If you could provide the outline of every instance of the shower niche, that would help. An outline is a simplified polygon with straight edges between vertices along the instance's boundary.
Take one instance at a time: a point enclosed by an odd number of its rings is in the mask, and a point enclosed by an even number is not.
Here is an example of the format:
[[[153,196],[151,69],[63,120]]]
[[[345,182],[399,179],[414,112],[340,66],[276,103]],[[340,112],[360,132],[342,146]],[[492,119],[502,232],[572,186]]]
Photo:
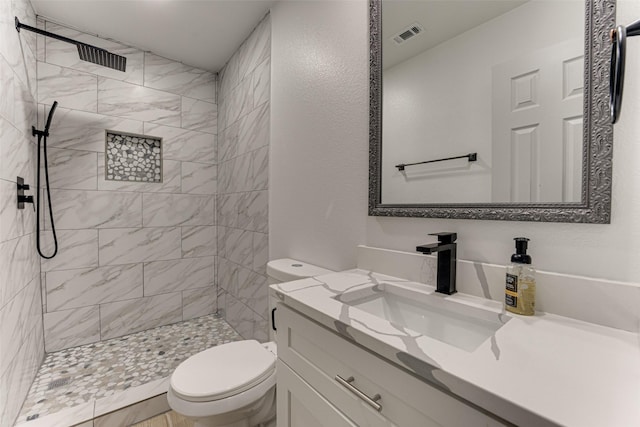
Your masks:
[[[162,166],[162,138],[158,137],[128,133],[110,130],[105,131],[105,179],[113,181],[124,181],[146,183],[161,183],[163,179]]]

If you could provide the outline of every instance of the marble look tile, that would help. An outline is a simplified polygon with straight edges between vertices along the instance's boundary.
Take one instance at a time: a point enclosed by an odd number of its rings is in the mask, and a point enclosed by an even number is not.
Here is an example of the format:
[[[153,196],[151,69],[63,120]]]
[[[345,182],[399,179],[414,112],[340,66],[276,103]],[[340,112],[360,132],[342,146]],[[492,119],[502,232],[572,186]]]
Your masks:
[[[237,277],[237,287],[229,292],[248,307],[263,317],[267,317],[268,313],[268,288],[266,276],[258,274],[246,268],[239,267]]]
[[[257,233],[253,233],[253,265],[252,269],[257,272],[261,274],[266,276],[266,265],[269,260],[269,243],[268,234],[255,232]]]
[[[153,182],[145,183],[141,182],[119,181],[105,180],[105,157],[103,153],[98,153],[98,190],[115,191],[148,192],[151,193],[157,192],[164,193],[177,193],[181,191],[181,162],[170,160],[164,160],[162,170],[163,178],[162,182]]]
[[[51,105],[54,101],[58,101],[60,105],[69,108],[92,112],[97,112],[97,77],[91,74],[73,70],[69,68],[65,68],[50,64],[38,62],[37,66],[38,78],[38,103],[47,104]]]
[[[233,89],[230,94],[225,100],[226,108],[225,125],[228,126],[232,124],[253,110],[253,93],[252,78],[250,77],[241,81],[240,84]]]
[[[143,51],[112,41],[97,37],[47,21],[45,30],[105,49],[113,53],[127,58],[126,68],[125,72],[120,71],[81,60],[78,55],[77,49],[74,45],[51,38],[46,38],[46,62],[49,63],[114,79],[142,85],[143,81]]]
[[[142,195],[138,193],[89,191],[81,190],[59,190],[51,190],[52,201],[55,213],[55,224],[57,229],[76,229],[122,227],[134,227],[142,225]],[[47,229],[50,229],[50,225],[46,224]]]
[[[37,61],[46,62],[45,54],[46,52],[46,37],[42,35],[36,35],[36,57]],[[38,16],[36,22],[36,27],[40,29],[45,30],[46,25],[46,21]]]
[[[52,121],[51,128],[56,130],[48,137],[47,142],[50,147],[64,148],[105,153],[105,129],[142,134],[143,132],[143,122],[70,109],[58,106]],[[45,106],[40,105],[40,117],[46,117]],[[46,106],[46,112],[48,113],[50,106]]]
[[[58,270],[66,270],[79,268],[98,267],[98,229],[88,229],[86,230],[61,230],[57,231],[58,243],[59,248],[58,253],[53,259],[41,259],[41,268],[43,272]],[[43,248],[44,252],[48,254],[52,253],[54,247],[51,233],[46,233],[42,236]]]
[[[240,120],[239,125],[238,150],[239,154],[243,154],[257,149],[269,145],[270,131],[270,112],[269,103],[265,103]]]
[[[102,339],[108,339],[123,335],[177,322],[182,320],[182,302],[181,293],[177,292],[125,301],[104,304],[100,306],[101,320],[101,333]]]
[[[187,129],[200,131],[214,134],[217,133],[217,105],[215,104],[185,97],[182,97],[182,106],[181,127]]]
[[[44,320],[45,346],[46,353],[90,343],[96,342],[100,340],[100,323],[99,306],[84,307],[61,311],[44,313]]]
[[[218,110],[217,122],[218,128],[218,135],[222,131],[228,127],[227,120],[227,102],[221,98],[217,100]]]
[[[270,80],[271,74],[270,59],[267,59],[259,65],[253,72],[253,87],[254,95],[253,93],[254,108],[255,108],[270,100]]]
[[[17,17],[21,22],[32,26],[36,25],[36,15],[32,5],[31,5],[30,1],[24,0],[11,0],[11,6],[13,15]],[[33,52],[35,53],[36,49],[36,37],[35,33],[25,31],[20,33],[20,38],[25,42],[27,47]]]
[[[270,57],[271,35],[271,30],[270,17],[266,16],[258,25],[241,47],[239,54],[239,79],[242,80],[260,64]]]
[[[15,182],[17,176],[21,176],[28,180],[32,184],[35,173],[34,160],[36,153],[35,145],[15,127],[4,118],[0,117],[0,178]]]
[[[227,98],[231,92],[232,89],[236,87],[239,82],[239,52],[236,52],[230,59],[225,66],[219,73],[219,94],[218,98]]]
[[[219,193],[229,193],[253,190],[252,185],[252,161],[253,153],[248,153],[224,162],[218,165],[218,187]]]
[[[214,286],[209,287],[182,291],[183,305],[183,320],[187,320],[214,313],[216,309],[216,290]]]
[[[251,269],[253,265],[253,240],[252,242],[253,233],[249,231],[232,228],[222,227],[218,227],[218,254],[223,257],[227,258],[231,261],[244,266]]]
[[[154,122],[172,125],[180,125],[181,100],[180,96],[120,81],[98,77],[98,113],[113,115],[129,119]]]
[[[18,237],[35,232],[35,214],[29,206],[25,209],[21,210],[16,209],[16,183],[0,179],[0,242],[17,238]],[[34,182],[29,179],[24,182]]]
[[[49,175],[51,188],[66,189],[97,190],[97,153],[88,151],[84,151],[48,148]]]
[[[147,52],[145,53],[144,68],[144,86],[153,88],[193,98],[210,102],[215,102],[216,90],[216,75],[210,72],[188,66],[176,61],[164,58]]]
[[[252,152],[252,171],[251,190],[262,190],[268,188],[269,164],[269,147],[264,147]]]
[[[118,410],[156,396],[164,394],[168,391],[169,385],[170,377],[166,377],[151,381],[136,387],[132,387],[110,396],[96,399],[95,406],[94,416],[98,417],[113,411]]]
[[[32,126],[37,122],[37,107],[36,100],[31,93],[29,87],[21,82],[19,79],[14,79],[14,124],[27,138],[31,138]]]
[[[225,317],[227,321],[235,330],[239,334],[245,339],[253,339],[255,319],[253,311],[233,296],[227,293],[226,296],[226,300]]]
[[[0,347],[2,350],[0,353],[0,372],[4,372],[8,367],[13,359],[19,352],[21,346],[27,339],[29,334],[37,324],[42,322],[41,318],[42,314],[41,307],[41,292],[40,288],[39,277],[32,279],[28,285],[22,288],[18,294],[10,301],[0,309]]]
[[[240,193],[238,205],[238,218],[237,227],[246,230],[256,231],[264,233],[268,233],[268,191],[259,191]]]
[[[212,256],[216,255],[217,251],[217,232],[215,226],[187,226],[181,228],[182,234],[182,257],[185,258],[191,257]]]
[[[145,134],[163,138],[163,158],[182,161],[189,161],[207,163],[215,163],[215,148],[216,140],[215,135],[173,127],[160,125],[151,123],[144,123],[144,132]]]
[[[99,230],[99,255],[100,265],[112,265],[127,264],[148,261],[177,259],[181,257],[180,238],[181,231],[179,227],[158,227],[156,228],[131,228]]]
[[[266,343],[266,342],[270,341],[269,332],[270,324],[269,320],[262,318],[258,314],[254,314],[254,330],[252,338],[262,343]]]
[[[214,285],[215,271],[215,259],[212,255],[211,257],[193,258],[165,261],[150,262],[144,264],[144,295],[149,296],[180,291],[193,288],[200,288]]]
[[[223,131],[219,131],[218,138],[218,153],[220,162],[236,157],[238,154],[239,132],[240,122],[236,122]]]
[[[190,194],[200,194],[211,195],[217,193],[217,165],[186,162],[182,162],[182,192]]]
[[[217,197],[217,224],[228,227],[236,227],[238,223],[239,199],[241,194],[237,193],[233,193],[229,194],[219,194]]]
[[[4,94],[0,98],[0,116],[4,117],[9,123],[14,123],[14,74],[12,69],[10,66],[2,56],[0,56],[0,93]]]
[[[39,275],[39,261],[35,246],[35,238],[33,234],[23,236],[0,243],[0,284],[0,307],[3,307],[18,294],[21,289]]]
[[[237,288],[237,276],[240,266],[222,257],[217,257],[217,281],[218,287],[230,292],[233,289]]]
[[[0,421],[5,426],[12,426],[18,415],[24,399],[27,394],[44,356],[42,328],[41,323],[38,323],[25,338],[18,352],[4,372],[0,372]]]
[[[143,271],[142,264],[130,264],[119,266],[111,266],[48,272],[46,276],[47,292],[47,306],[49,311],[56,311],[130,299],[143,297]]]
[[[214,196],[207,196],[175,194],[145,193],[143,196],[143,223],[144,227],[155,226],[196,225],[214,225],[215,221],[215,209]]]
[[[44,417],[29,421],[23,420],[16,425],[16,427],[67,427],[71,426],[76,427],[84,427],[86,423],[90,423],[89,426],[93,426],[93,422],[88,420],[92,420],[94,411],[94,400],[89,401],[72,407],[66,408],[51,414]]]

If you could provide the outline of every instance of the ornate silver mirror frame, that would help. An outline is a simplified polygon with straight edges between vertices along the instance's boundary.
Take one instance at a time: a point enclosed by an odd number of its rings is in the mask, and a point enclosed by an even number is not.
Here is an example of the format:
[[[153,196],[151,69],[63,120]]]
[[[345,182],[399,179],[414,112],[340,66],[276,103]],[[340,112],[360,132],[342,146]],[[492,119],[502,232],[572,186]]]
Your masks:
[[[525,203],[449,204],[381,204],[382,108],[382,52],[381,35],[382,23],[381,0],[370,0],[370,56],[369,201],[369,216],[382,216],[499,220],[589,223],[610,223],[612,172],[613,130],[609,110],[609,71],[611,46],[610,31],[615,25],[615,0],[585,0],[585,47],[584,104],[582,197],[580,203]]]

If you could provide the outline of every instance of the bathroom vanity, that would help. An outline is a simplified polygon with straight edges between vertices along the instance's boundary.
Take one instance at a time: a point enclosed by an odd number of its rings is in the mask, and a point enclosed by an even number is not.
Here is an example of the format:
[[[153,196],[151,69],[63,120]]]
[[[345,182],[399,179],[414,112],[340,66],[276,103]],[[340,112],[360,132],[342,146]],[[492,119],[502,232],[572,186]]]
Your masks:
[[[623,426],[640,425],[640,342],[637,334],[548,313],[539,313],[529,318],[505,313],[500,302],[461,293],[449,296],[436,294],[433,286],[359,269],[271,286],[278,301],[276,315],[278,350],[278,426],[481,426]]]

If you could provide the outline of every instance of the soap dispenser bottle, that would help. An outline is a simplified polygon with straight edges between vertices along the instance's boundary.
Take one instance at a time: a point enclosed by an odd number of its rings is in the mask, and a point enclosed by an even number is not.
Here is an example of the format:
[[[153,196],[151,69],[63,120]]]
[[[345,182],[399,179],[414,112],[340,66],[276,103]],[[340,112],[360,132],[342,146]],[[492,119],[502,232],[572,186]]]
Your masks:
[[[511,256],[511,265],[507,268],[505,286],[505,306],[506,310],[516,314],[527,315],[533,315],[535,312],[535,291],[536,287],[535,274],[535,270],[531,264],[531,257],[526,253],[529,239],[522,237],[515,238],[516,253]]]

